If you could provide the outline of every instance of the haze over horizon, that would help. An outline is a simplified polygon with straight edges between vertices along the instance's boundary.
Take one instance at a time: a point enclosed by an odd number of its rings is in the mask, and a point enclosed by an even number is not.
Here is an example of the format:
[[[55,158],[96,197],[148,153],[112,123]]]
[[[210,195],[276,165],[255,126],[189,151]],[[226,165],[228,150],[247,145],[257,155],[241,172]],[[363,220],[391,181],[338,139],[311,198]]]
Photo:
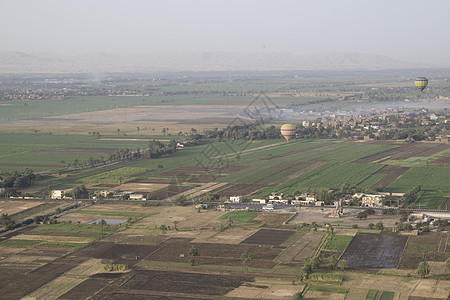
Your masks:
[[[53,53],[70,56],[93,52],[122,53],[236,52],[241,53],[290,53],[298,55],[308,55],[322,53],[364,53],[385,56],[396,60],[433,66],[450,67],[450,40],[446,38],[445,32],[450,26],[450,20],[447,15],[450,10],[450,1],[438,0],[427,3],[414,0],[402,0],[394,1],[382,0],[374,2],[352,0],[332,1],[321,0],[317,1],[223,1],[191,0],[148,1],[138,0],[131,1],[105,0],[89,1],[85,0],[71,1],[45,0],[0,1],[0,25],[2,29],[2,40],[0,52],[17,51],[28,53]]]

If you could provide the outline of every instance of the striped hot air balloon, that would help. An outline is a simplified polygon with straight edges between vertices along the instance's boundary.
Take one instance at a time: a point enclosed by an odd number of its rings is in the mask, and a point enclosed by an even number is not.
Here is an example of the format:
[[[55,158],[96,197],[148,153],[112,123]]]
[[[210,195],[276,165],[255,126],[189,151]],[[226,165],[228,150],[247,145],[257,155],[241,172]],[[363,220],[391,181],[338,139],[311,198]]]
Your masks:
[[[415,85],[421,92],[427,87],[428,83],[428,79],[425,77],[417,77],[415,80]]]
[[[281,128],[281,133],[285,139],[289,142],[294,136],[295,138],[295,131],[296,129],[294,125],[290,124],[284,124]]]

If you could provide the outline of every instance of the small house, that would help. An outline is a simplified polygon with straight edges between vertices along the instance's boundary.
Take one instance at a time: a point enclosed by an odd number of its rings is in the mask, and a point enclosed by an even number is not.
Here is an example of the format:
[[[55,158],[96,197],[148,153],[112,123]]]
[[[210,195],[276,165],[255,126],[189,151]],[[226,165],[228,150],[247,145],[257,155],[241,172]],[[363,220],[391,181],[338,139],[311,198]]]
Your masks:
[[[63,190],[52,190],[51,193],[51,199],[63,199],[65,194],[65,191]]]
[[[230,196],[229,201],[233,203],[240,203],[242,201],[241,196]]]
[[[142,193],[132,193],[130,194],[129,195],[129,200],[143,200],[144,198],[144,194]]]

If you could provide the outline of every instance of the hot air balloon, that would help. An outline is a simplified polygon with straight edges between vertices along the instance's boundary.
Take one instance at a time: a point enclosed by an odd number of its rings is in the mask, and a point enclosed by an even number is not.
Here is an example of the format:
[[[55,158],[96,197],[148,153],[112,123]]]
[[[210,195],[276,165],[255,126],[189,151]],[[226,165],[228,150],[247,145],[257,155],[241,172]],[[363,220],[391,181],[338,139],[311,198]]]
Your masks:
[[[294,125],[290,124],[284,124],[281,128],[281,133],[285,139],[289,142],[295,135],[295,131],[296,129]]]
[[[415,85],[420,91],[421,92],[427,87],[428,83],[428,79],[425,77],[417,77],[415,80]]]

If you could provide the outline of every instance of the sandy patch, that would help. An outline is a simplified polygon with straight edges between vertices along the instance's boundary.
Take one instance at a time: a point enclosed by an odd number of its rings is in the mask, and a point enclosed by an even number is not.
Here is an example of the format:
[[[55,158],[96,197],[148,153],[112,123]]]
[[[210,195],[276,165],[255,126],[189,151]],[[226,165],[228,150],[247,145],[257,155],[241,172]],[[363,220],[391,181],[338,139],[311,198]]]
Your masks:
[[[194,242],[203,243],[210,243],[233,244],[238,244],[255,233],[258,229],[250,229],[238,227],[233,227],[220,233],[214,232],[207,237],[197,237]]]
[[[414,290],[411,296],[417,296],[434,298],[441,299],[447,299],[450,291],[450,282],[443,280],[439,281],[432,279],[425,279],[420,281]]]
[[[92,241],[92,238],[80,237],[63,236],[41,235],[35,235],[21,234],[11,238],[11,239],[26,240],[39,240],[51,242],[75,243],[88,243]]]
[[[145,192],[149,193],[157,190],[165,188],[169,186],[169,184],[148,183],[125,183],[114,188],[126,191]]]
[[[43,203],[44,202],[34,201],[19,201],[13,200],[15,201],[7,200],[1,200],[0,203],[0,213],[6,213],[10,215],[35,207]]]

